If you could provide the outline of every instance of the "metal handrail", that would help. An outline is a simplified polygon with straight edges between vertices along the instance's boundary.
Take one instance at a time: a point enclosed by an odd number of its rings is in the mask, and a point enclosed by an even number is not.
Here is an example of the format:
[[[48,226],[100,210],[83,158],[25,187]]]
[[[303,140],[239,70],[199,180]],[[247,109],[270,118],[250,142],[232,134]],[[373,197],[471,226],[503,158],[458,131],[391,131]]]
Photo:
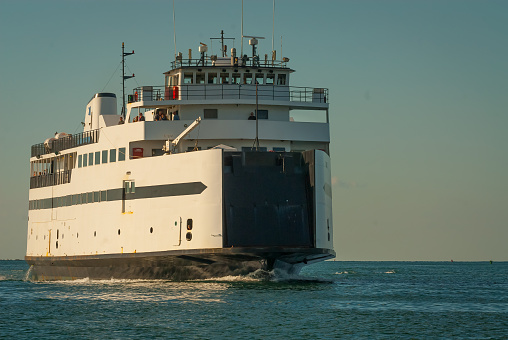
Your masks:
[[[129,96],[130,102],[147,101],[174,100],[198,100],[221,99],[256,99],[256,85],[252,84],[185,84],[187,85],[169,86],[144,86],[133,89],[133,95]],[[328,89],[324,88],[297,87],[276,85],[258,85],[257,95],[260,100],[275,100],[297,102],[328,103],[329,102]]]
[[[31,157],[38,156],[51,153],[58,152],[78,146],[90,144],[97,143],[99,139],[99,128],[94,130],[88,131],[72,135],[69,135],[56,139],[51,142],[51,147],[47,146],[43,143],[32,145],[31,150]]]
[[[30,177],[30,189],[57,185],[70,183],[71,178],[72,170],[61,171],[56,173],[48,174],[43,174]]]
[[[206,57],[204,60],[200,59],[184,59],[173,61],[171,63],[171,68],[174,69],[184,67],[194,67],[198,66],[209,67],[217,67],[217,68],[230,66],[239,67],[249,67],[272,68],[287,68],[287,61],[281,60],[267,60],[263,59],[255,60],[249,56],[244,65],[240,56],[236,62],[224,63],[227,59],[220,58],[216,61],[210,59],[210,57]]]

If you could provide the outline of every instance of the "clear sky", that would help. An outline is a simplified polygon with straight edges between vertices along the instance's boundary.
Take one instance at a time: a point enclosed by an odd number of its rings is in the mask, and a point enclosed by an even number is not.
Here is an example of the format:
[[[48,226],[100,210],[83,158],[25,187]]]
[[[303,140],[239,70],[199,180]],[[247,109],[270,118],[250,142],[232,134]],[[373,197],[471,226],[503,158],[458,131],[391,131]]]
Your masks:
[[[290,66],[296,70],[291,79],[292,85],[330,88],[331,147],[334,207],[334,239],[338,260],[508,260],[508,1],[430,0],[289,1],[276,0],[275,45],[279,57],[282,35],[282,55],[290,58]],[[174,55],[172,1],[85,0],[0,0],[0,160],[0,259],[24,257],[26,243],[30,145],[42,142],[56,132],[76,133],[80,131],[86,104],[94,93],[102,91],[121,93],[119,66],[122,41],[137,53],[127,59],[128,71],[137,77],[128,81],[128,90],[141,85],[163,85],[162,73],[168,70]],[[241,1],[176,0],[177,50],[186,54],[189,47],[197,57],[199,42],[207,43],[223,29],[228,37],[236,37],[234,48],[240,49]],[[272,38],[272,0],[244,0],[244,34],[267,37],[259,45],[261,55],[270,52]]]

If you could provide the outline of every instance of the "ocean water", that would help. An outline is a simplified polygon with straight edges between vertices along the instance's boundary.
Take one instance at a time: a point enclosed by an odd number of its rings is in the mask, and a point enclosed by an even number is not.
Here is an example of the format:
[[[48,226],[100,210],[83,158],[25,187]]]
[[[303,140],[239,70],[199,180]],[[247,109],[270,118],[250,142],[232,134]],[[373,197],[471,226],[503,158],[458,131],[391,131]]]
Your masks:
[[[72,282],[32,282],[26,279],[28,266],[24,261],[0,261],[0,339],[246,339],[490,339],[508,339],[508,262],[474,262],[325,262],[305,267],[299,276],[290,277],[281,273],[258,272],[245,277],[226,277],[209,280],[176,282],[167,281],[113,280],[94,281],[86,279]]]

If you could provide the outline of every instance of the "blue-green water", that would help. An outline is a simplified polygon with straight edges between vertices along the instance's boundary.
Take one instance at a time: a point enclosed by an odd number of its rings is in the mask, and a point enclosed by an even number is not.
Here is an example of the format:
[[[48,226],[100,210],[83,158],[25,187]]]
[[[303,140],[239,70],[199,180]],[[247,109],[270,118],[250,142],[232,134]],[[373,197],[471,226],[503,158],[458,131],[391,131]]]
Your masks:
[[[508,339],[508,263],[384,262],[328,262],[307,266],[298,277],[266,275],[218,278],[213,280],[180,282],[129,280],[54,282],[32,282],[24,280],[29,267],[22,261],[0,261],[0,339],[23,338],[74,339],[330,339],[338,338],[389,339],[395,338],[410,339]]]

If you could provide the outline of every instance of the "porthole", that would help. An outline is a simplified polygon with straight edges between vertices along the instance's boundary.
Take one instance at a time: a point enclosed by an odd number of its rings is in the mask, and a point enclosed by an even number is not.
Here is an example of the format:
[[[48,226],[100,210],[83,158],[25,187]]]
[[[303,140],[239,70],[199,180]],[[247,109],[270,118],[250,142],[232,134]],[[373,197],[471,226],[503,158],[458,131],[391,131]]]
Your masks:
[[[121,232],[119,228],[118,230],[118,234],[119,236]]]
[[[187,222],[187,230],[192,230],[193,226],[193,221],[192,219],[188,219]]]
[[[76,235],[77,239],[79,237],[79,233],[77,233]]]
[[[186,239],[187,241],[191,241],[192,237],[192,233],[191,232],[187,232],[186,235]]]
[[[57,239],[59,239],[59,230],[57,228]]]
[[[177,221],[175,221],[175,226],[177,226]]]
[[[56,247],[58,250],[58,241],[56,241]]]
[[[94,237],[96,237],[96,231],[94,231]]]
[[[153,233],[153,227],[150,227],[150,233]]]

